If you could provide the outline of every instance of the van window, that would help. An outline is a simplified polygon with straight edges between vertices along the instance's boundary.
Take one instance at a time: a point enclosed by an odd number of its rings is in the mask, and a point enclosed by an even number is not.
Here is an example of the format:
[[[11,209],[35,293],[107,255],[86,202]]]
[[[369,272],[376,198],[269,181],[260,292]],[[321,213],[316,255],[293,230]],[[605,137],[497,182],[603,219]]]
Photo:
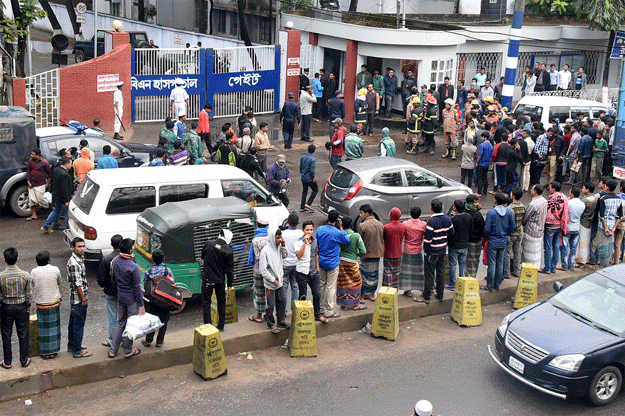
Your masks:
[[[600,111],[604,111],[607,115],[607,109],[603,107],[599,108],[591,108],[592,118],[595,119],[599,119],[599,115]]]
[[[77,190],[73,198],[73,201],[80,210],[87,215],[89,215],[95,199],[99,190],[99,185],[94,182],[87,176],[80,185]]]
[[[587,107],[571,107],[571,118],[575,119],[577,117],[577,113],[579,112],[583,113],[584,118],[589,116],[589,108]]]
[[[161,205],[168,202],[177,202],[201,198],[206,198],[208,195],[208,184],[185,184],[183,185],[171,185],[161,186],[159,190],[159,204]]]
[[[222,180],[223,193],[224,197],[233,196],[250,203],[254,203],[257,206],[269,205],[271,201],[268,201],[268,197],[265,192],[249,180],[242,179],[240,180]]]
[[[558,118],[560,123],[564,123],[566,119],[570,117],[570,107],[566,106],[552,106],[554,107],[550,107],[549,114],[549,120],[550,124],[555,118]]]
[[[106,210],[106,214],[114,215],[115,214],[121,214],[140,213],[148,208],[154,207],[156,204],[156,194],[155,187],[149,186],[142,187],[127,187],[114,189],[109,200]]]
[[[514,112],[514,117],[517,118],[522,115],[535,116],[537,120],[540,120],[543,112],[543,107],[534,105],[526,104],[518,104]]]

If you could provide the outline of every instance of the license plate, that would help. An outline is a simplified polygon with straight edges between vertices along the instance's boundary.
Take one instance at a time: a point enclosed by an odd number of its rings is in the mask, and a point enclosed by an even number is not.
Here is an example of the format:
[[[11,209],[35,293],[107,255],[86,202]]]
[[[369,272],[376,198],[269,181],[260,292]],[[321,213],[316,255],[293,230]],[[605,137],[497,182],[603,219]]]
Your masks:
[[[523,374],[524,370],[524,364],[513,356],[509,356],[509,366],[521,374]]]

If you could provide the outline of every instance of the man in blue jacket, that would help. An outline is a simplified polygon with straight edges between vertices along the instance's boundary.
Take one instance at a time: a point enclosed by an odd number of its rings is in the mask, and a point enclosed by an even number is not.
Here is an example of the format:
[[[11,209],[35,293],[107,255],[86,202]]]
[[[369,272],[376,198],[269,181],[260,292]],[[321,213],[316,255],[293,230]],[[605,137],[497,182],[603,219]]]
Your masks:
[[[330,122],[329,125],[329,136],[331,140],[334,134],[333,125],[334,125],[333,121],[337,119],[345,119],[345,105],[343,99],[343,95],[342,91],[338,90],[334,92],[334,97],[328,101],[328,113]]]
[[[317,100],[313,105],[313,121],[319,122],[322,115],[322,110],[323,92],[324,88],[321,83],[319,73],[315,73],[312,83],[313,92]]]
[[[484,234],[488,241],[487,250],[488,265],[487,272],[487,286],[480,286],[480,288],[487,291],[498,290],[503,279],[503,273],[505,257],[507,245],[507,238],[516,228],[513,211],[505,206],[508,198],[502,193],[496,193],[494,200],[495,207],[488,212],[486,216]]]
[[[390,118],[391,113],[394,103],[394,98],[397,93],[398,79],[394,74],[394,70],[391,68],[387,68],[387,73],[384,78],[385,94],[385,100],[386,108],[385,106],[386,119]]]
[[[298,104],[294,102],[294,92],[288,92],[288,100],[283,105],[280,115],[280,122],[282,125],[282,129],[285,149],[289,149],[292,147],[293,135],[295,127],[300,124],[300,110]]]
[[[310,144],[308,147],[308,153],[302,156],[300,160],[300,170],[302,185],[302,194],[300,208],[300,212],[314,212],[314,210],[311,206],[318,192],[318,186],[315,179],[316,160],[313,154],[316,148],[314,144]],[[307,202],[306,200],[309,187],[312,190]]]

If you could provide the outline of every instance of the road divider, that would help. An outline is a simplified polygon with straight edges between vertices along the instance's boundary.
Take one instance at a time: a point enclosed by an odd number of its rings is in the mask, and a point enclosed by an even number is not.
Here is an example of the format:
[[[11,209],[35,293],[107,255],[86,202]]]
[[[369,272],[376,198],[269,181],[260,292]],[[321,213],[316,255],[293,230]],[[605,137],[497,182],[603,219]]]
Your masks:
[[[523,263],[520,277],[519,277],[515,294],[513,308],[518,309],[536,302],[538,295],[538,266],[532,263]]]
[[[479,326],[482,322],[482,317],[481,300],[479,290],[479,284],[478,280],[474,278],[460,276],[456,282],[451,313],[451,318],[461,326]]]
[[[195,328],[194,332],[193,355],[193,366],[194,372],[198,374],[206,380],[211,380],[223,375],[227,374],[227,364],[224,349],[219,330],[209,323]]]
[[[383,286],[379,289],[376,301],[373,318],[371,330],[370,332],[372,336],[385,338],[394,342],[398,336],[399,330],[398,301],[398,289]]]

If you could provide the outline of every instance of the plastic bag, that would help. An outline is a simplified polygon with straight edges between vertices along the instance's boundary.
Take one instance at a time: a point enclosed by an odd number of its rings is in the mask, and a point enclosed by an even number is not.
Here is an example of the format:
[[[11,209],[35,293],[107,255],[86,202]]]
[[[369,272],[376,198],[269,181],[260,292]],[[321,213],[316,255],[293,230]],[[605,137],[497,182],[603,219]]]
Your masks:
[[[147,313],[143,315],[136,315],[130,316],[127,320],[125,329],[122,335],[133,341],[146,335],[160,328],[163,324],[157,316]]]
[[[49,192],[45,192],[43,195],[42,201],[42,206],[45,208],[47,208],[51,206],[52,204],[52,194]]]

